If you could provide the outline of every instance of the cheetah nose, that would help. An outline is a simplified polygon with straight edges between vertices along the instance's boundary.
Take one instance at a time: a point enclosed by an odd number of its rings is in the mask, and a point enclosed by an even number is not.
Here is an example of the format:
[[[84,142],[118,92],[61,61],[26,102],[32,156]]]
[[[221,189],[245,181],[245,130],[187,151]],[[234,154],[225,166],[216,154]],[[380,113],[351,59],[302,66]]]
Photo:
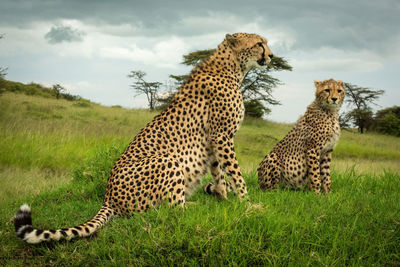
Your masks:
[[[273,58],[273,54],[270,54],[268,55],[271,60]]]
[[[337,98],[330,98],[334,101],[332,102],[336,102]]]

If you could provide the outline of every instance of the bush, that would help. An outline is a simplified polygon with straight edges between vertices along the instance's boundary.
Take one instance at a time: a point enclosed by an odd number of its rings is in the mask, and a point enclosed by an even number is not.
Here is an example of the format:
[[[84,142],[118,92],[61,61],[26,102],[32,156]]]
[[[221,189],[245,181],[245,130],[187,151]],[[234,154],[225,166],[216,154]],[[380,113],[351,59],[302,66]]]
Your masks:
[[[397,117],[400,119],[400,106],[395,106],[387,108],[377,111],[376,114],[375,118],[378,120],[383,117],[388,113],[391,112]]]
[[[375,119],[376,123],[376,127],[375,127],[377,131],[383,133],[398,136],[400,136],[400,106],[395,106],[383,109],[382,109],[376,112]]]
[[[68,93],[61,93],[61,97],[69,101],[73,101],[80,100],[81,98],[80,96],[76,95],[72,95]],[[88,100],[85,101],[89,102]]]
[[[399,118],[391,111],[389,112],[388,112],[377,120],[377,129],[379,132],[388,134],[396,136],[400,136],[400,118]]]
[[[0,76],[0,94],[1,94],[6,91],[5,87],[6,85],[6,81],[2,78]]]
[[[261,101],[253,99],[253,100],[246,101],[244,102],[245,110],[245,115],[248,116],[256,118],[261,118],[265,115],[269,113],[270,113],[270,109],[269,109],[265,107],[264,106]]]
[[[91,102],[88,100],[84,99],[80,99],[74,103],[73,106],[81,107],[84,108],[91,107]]]

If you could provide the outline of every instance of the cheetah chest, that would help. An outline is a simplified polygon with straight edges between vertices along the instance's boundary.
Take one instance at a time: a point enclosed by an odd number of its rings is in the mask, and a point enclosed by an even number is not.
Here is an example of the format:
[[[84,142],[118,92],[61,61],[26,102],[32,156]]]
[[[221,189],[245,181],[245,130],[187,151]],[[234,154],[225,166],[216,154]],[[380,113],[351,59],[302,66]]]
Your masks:
[[[322,151],[322,152],[326,153],[325,152],[333,150],[337,144],[339,140],[340,134],[340,128],[338,123],[336,122],[333,127],[333,132],[330,138],[329,138]]]

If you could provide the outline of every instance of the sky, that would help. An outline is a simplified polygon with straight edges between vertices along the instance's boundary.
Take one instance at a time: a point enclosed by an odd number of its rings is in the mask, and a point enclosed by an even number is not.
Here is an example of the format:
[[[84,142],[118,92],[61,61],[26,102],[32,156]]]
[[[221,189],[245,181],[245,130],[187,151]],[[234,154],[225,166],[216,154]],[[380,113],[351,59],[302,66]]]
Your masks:
[[[332,78],[365,87],[386,90],[375,109],[400,105],[399,75],[400,70],[400,1],[396,0],[338,0],[334,1],[308,0],[303,1],[289,0],[272,1],[268,0],[190,1],[168,0],[147,1],[69,0],[0,0],[0,34],[4,35],[0,42],[0,67],[8,67],[7,79],[26,83],[34,82],[49,86],[57,83],[63,85],[69,92],[105,105],[119,105],[131,108],[147,107],[145,96],[136,96],[129,86],[132,81],[127,76],[131,70],[141,70],[147,73],[146,80],[170,83],[169,74],[179,75],[189,73],[191,68],[181,64],[183,55],[195,50],[215,48],[224,38],[226,33],[244,32],[256,33],[265,37],[274,54],[287,59],[294,71],[276,72],[270,73],[283,83],[273,90],[273,95],[282,105],[273,107],[267,119],[279,122],[294,122],[303,114],[307,106],[314,98],[314,80],[323,80]]]

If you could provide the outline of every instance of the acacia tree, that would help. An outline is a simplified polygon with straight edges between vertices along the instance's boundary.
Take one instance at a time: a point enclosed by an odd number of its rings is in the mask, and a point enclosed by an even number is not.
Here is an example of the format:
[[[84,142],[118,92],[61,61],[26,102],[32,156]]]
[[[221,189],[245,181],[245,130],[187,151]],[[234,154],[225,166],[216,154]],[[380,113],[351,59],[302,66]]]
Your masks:
[[[293,69],[284,58],[274,56],[267,68],[263,70],[259,69],[254,69],[248,72],[242,83],[241,90],[242,91],[246,114],[255,117],[260,117],[270,112],[268,105],[276,105],[280,104],[272,95],[272,91],[277,85],[281,84],[280,80],[273,77],[268,73],[272,71],[291,70]],[[215,49],[209,49],[205,50],[200,50],[192,52],[183,56],[183,60],[182,64],[189,66],[196,66],[214,53]],[[180,88],[188,76],[189,75],[170,75],[171,79],[175,80],[175,84],[176,88]],[[167,103],[171,98],[169,95],[169,98],[159,99],[160,102]]]
[[[157,100],[157,95],[160,90],[162,83],[158,82],[149,82],[144,80],[146,73],[142,71],[138,70],[139,71],[131,71],[128,75],[129,78],[133,78],[134,82],[130,86],[137,94],[136,93],[135,98],[136,96],[144,94],[147,98],[149,105],[149,107],[151,111],[155,109]]]
[[[355,85],[349,83],[345,83],[346,95],[345,101],[352,109],[342,117],[342,124],[346,123],[350,121],[351,122],[358,127],[358,131],[361,133],[364,133],[364,131],[369,129],[372,124],[373,126],[373,114],[372,110],[371,105],[377,105],[376,102],[379,98],[384,92],[384,90],[375,90],[368,88]]]
[[[62,93],[66,92],[66,89],[62,86],[60,84],[56,84],[52,86],[52,90],[53,90],[55,94],[57,99],[59,99],[62,94]]]

